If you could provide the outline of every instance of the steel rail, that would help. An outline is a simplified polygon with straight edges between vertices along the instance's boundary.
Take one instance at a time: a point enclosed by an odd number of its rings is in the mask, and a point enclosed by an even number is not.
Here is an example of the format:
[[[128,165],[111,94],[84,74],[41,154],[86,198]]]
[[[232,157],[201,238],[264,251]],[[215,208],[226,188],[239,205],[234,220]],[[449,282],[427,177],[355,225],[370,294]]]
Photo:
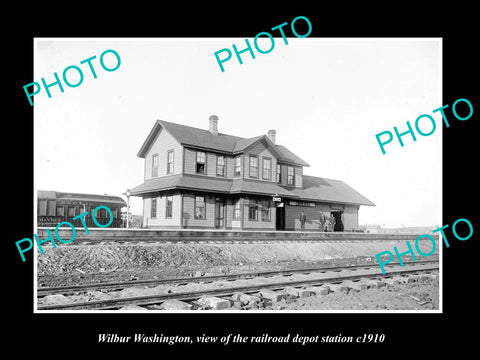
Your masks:
[[[174,278],[130,281],[102,283],[53,287],[43,287],[37,288],[37,297],[55,294],[69,294],[94,290],[112,290],[121,289],[138,286],[153,286],[169,284],[182,284],[196,282],[203,283],[224,280],[230,281],[240,279],[281,275],[286,275],[307,273],[316,272],[337,272],[345,270],[351,271],[359,269],[377,267],[379,264],[360,264],[362,265],[346,266],[318,267],[312,267],[300,269],[294,269],[272,270],[243,273],[204,276],[200,277],[190,277]],[[418,265],[438,262],[438,260],[425,260],[413,262],[404,262],[405,265]],[[385,266],[390,268],[400,263],[392,263]]]
[[[104,300],[99,300],[66,304],[49,305],[37,306],[38,310],[69,310],[93,309],[100,310],[113,309],[132,304],[141,306],[157,304],[172,299],[187,300],[196,300],[203,296],[228,296],[238,292],[247,293],[254,293],[264,289],[278,290],[288,286],[291,287],[321,285],[327,283],[339,283],[349,280],[359,280],[363,278],[372,278],[385,277],[380,270],[379,272],[367,273],[344,276],[326,278],[302,280],[264,284],[259,284],[226,288],[164,294],[132,297]],[[425,267],[421,266],[414,269],[403,269],[389,272],[388,277],[395,275],[417,273],[421,272],[438,270],[439,266],[433,266]]]

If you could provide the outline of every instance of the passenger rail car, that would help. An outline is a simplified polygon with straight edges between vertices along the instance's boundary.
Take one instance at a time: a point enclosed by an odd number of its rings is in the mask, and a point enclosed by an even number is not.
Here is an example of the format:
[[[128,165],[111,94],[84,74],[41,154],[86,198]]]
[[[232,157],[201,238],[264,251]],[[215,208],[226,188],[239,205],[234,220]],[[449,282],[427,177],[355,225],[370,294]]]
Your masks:
[[[87,227],[97,227],[94,223],[92,217],[92,213],[94,209],[101,205],[106,206],[112,211],[113,217],[113,221],[109,227],[114,228],[123,227],[121,212],[121,208],[128,206],[121,197],[107,195],[85,194],[38,190],[37,193],[37,227],[55,227],[59,222],[67,221],[71,223],[76,227],[83,227],[81,219],[72,220],[73,218],[88,211],[88,215],[84,217]],[[97,210],[95,217],[98,223],[104,225],[110,222],[110,216],[104,207]]]

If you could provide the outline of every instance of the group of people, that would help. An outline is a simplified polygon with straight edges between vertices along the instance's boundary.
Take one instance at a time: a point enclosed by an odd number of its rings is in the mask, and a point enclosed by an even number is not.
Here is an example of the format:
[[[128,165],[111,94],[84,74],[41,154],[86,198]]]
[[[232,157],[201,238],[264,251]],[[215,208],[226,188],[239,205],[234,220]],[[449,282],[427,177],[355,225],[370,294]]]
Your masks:
[[[333,232],[335,228],[336,222],[336,220],[332,213],[330,217],[326,217],[324,213],[320,213],[319,223],[320,225],[320,231],[331,232]],[[299,218],[300,222],[300,226],[302,231],[305,230],[305,224],[307,219],[305,213],[302,211]]]

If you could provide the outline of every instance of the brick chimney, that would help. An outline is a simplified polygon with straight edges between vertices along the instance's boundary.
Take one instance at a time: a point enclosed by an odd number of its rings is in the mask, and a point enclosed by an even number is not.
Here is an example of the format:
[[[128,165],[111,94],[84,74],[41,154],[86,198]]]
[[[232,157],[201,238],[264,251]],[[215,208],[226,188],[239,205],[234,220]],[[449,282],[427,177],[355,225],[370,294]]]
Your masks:
[[[272,129],[270,130],[268,130],[267,135],[269,139],[274,143],[272,144],[276,144],[276,131]]]
[[[218,117],[215,115],[211,115],[209,118],[209,131],[214,135],[218,135]]]

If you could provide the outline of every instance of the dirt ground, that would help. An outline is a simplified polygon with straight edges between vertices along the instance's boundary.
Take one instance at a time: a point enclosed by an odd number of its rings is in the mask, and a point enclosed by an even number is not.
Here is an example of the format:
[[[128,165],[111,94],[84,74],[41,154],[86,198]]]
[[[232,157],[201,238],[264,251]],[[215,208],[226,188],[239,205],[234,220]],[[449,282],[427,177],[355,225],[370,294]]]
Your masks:
[[[327,295],[321,295],[312,297],[300,298],[290,302],[283,300],[268,307],[265,309],[282,310],[385,310],[439,310],[439,291],[438,280],[425,283],[411,283],[382,287],[378,289],[374,288],[358,291],[351,290],[347,293],[331,293]]]
[[[47,249],[44,254],[38,254],[37,271],[37,287],[45,287],[119,281],[188,277],[236,273],[290,268],[294,269],[318,266],[332,266],[377,263],[374,254],[392,247],[391,242],[382,242],[362,244],[351,242],[339,244],[287,244],[169,244],[125,245],[119,244],[66,246],[55,249]],[[345,293],[333,292],[329,294],[287,300],[250,307],[249,310],[283,310],[287,311],[302,310],[427,310],[438,309],[439,301],[438,280],[432,279],[426,282],[401,284]],[[111,293],[95,291],[71,296],[53,295],[39,299],[39,304],[51,304],[108,299],[113,297],[134,296],[195,290],[208,286],[215,287],[241,286],[241,282],[236,283],[220,282],[174,287],[166,285],[149,288],[129,288]],[[246,309],[233,304],[233,310]],[[429,256],[428,260],[433,260],[435,256]],[[159,309],[153,305],[152,309]]]
[[[223,274],[261,270],[272,270],[284,268],[294,268],[318,265],[332,266],[341,265],[353,265],[365,263],[376,263],[375,254],[400,245],[389,241],[380,242],[306,243],[265,244],[156,244],[134,245],[115,244],[105,245],[76,245],[60,246],[56,249],[46,248],[44,254],[37,253],[37,272],[38,286],[50,286],[71,285],[85,282],[118,281],[138,279],[193,276],[199,273],[212,274]]]

